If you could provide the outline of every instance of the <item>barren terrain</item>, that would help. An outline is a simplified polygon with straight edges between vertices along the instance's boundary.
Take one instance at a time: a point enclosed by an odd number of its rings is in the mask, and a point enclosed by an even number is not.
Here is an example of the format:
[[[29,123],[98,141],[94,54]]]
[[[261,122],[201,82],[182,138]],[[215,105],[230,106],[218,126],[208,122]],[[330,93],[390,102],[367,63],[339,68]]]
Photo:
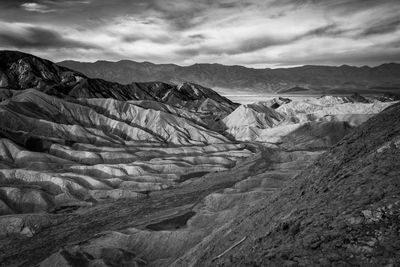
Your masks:
[[[203,86],[187,82],[179,86],[157,82],[122,85],[88,77],[45,60],[23,53],[4,51],[0,53],[1,100],[0,109],[0,266],[226,266],[257,265],[290,266],[368,265],[396,266],[399,262],[399,138],[399,104],[389,98],[363,97],[357,94],[345,97],[327,96],[294,99],[278,97],[262,102],[239,105]]]

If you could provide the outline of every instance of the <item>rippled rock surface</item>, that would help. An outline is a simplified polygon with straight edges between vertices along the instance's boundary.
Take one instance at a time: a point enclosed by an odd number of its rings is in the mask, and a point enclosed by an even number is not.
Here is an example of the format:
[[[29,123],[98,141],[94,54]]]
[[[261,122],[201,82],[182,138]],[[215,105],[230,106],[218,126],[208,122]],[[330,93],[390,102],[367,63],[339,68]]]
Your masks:
[[[0,55],[1,88],[0,119],[0,214],[4,216],[0,234],[25,233],[24,229],[31,217],[17,214],[55,214],[67,210],[90,206],[102,202],[124,199],[140,199],[148,197],[149,192],[164,190],[176,186],[192,177],[200,177],[204,174],[228,170],[253,153],[242,144],[237,144],[234,140],[215,130],[211,125],[217,125],[220,117],[229,114],[237,105],[208,88],[188,83],[177,86],[160,83],[137,83],[129,85],[122,85],[97,79],[90,79],[79,73],[34,56],[18,52],[2,51]],[[20,218],[17,227],[5,227],[16,218]]]

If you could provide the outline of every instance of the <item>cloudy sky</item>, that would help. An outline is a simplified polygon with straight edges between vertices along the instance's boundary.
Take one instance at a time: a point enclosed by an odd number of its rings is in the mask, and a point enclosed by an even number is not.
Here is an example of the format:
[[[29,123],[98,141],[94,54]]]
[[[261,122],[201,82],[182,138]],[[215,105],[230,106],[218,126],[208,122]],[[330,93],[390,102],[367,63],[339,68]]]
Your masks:
[[[211,0],[30,0],[0,0],[0,49],[20,50],[56,61],[71,59],[82,61],[113,60],[128,59],[138,61],[149,61],[157,63],[174,63],[182,65],[189,65],[195,63],[217,63],[261,68],[268,67],[283,67],[307,64],[338,65],[344,64],[357,65],[376,65],[386,62],[400,62],[400,0]]]

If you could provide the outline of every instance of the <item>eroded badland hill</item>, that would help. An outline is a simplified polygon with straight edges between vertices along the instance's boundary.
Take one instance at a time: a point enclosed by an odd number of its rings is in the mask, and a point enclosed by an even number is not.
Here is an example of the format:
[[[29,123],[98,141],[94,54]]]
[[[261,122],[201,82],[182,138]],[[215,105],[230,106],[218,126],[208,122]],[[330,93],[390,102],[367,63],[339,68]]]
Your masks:
[[[390,98],[365,98],[359,95],[347,97],[324,96],[298,100],[284,98],[244,105],[236,104],[208,88],[192,83],[177,85],[159,82],[121,84],[89,78],[83,74],[31,55],[13,51],[0,51],[0,266],[317,266],[400,266],[399,220],[400,212],[400,106]]]

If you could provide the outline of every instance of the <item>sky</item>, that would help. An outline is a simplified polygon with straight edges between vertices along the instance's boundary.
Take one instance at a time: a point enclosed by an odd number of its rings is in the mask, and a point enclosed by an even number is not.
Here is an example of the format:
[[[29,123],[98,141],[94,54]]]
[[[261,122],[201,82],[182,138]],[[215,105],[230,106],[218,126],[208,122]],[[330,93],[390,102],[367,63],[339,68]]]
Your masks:
[[[360,66],[365,65],[375,66],[387,62],[400,62],[400,0],[217,0],[35,0],[0,0],[0,49],[19,50],[55,61],[68,60],[88,61],[105,60],[117,61],[124,59],[157,63],[172,63],[182,65],[190,65],[196,63],[218,63],[228,65],[240,65],[257,68],[271,68],[297,66],[309,64],[318,65],[340,65],[344,64]]]

